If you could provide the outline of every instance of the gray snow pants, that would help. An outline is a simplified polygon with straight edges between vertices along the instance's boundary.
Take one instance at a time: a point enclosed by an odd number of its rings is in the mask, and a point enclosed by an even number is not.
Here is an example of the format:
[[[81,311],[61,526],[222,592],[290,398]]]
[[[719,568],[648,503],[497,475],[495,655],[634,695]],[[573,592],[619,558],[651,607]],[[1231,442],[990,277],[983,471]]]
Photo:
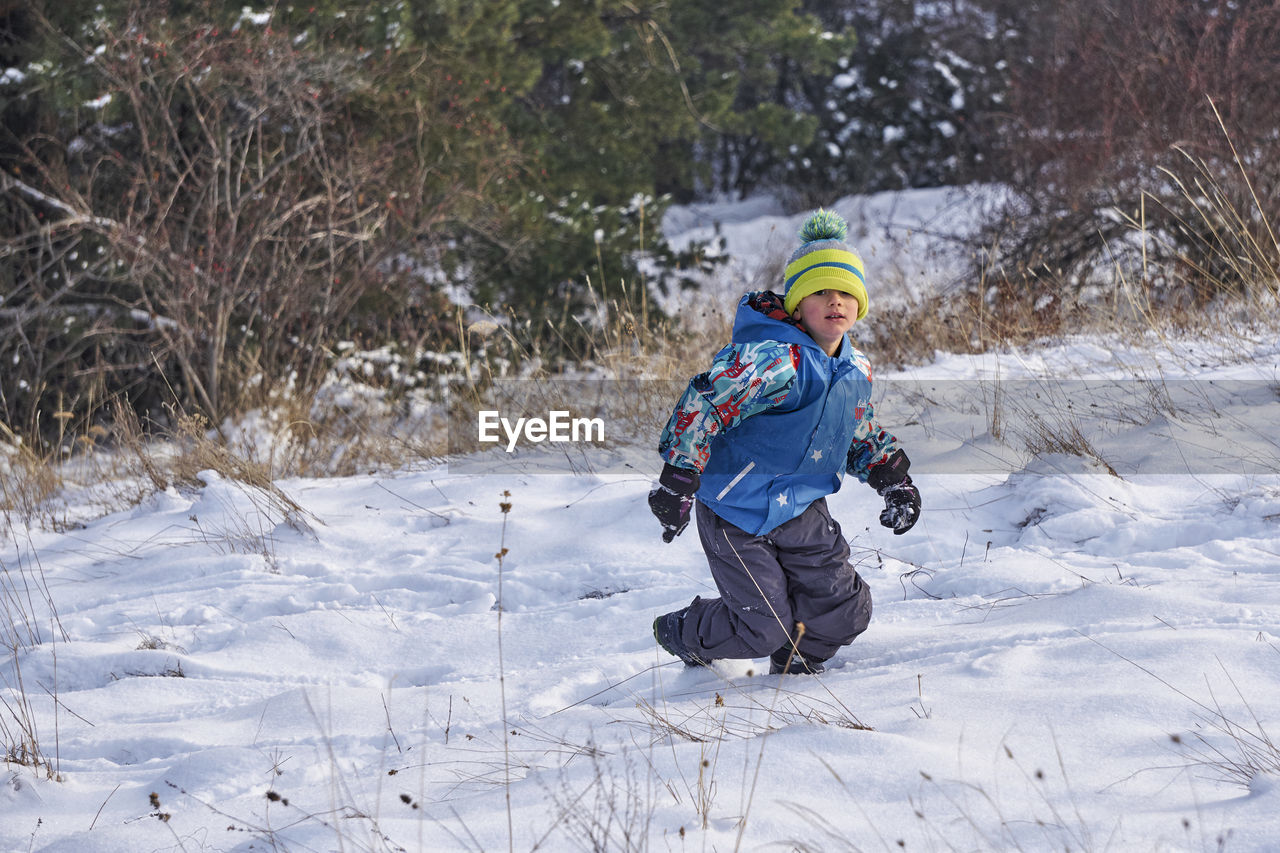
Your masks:
[[[795,622],[803,622],[806,630],[798,644],[799,652],[814,660],[826,660],[868,627],[872,609],[870,591],[848,560],[850,548],[830,514],[825,499],[818,499],[799,516],[763,535],[753,535],[718,517],[702,503],[697,503],[697,527],[720,597],[716,599],[695,599],[684,618],[682,640],[692,650],[706,659],[764,657],[783,647],[795,633]]]

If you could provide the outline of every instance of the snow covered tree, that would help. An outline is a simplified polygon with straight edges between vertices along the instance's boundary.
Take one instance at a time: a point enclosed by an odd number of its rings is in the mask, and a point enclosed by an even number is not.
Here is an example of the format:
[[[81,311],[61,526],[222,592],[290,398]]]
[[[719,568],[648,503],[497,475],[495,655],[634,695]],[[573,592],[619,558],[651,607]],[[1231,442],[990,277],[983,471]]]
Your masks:
[[[678,4],[672,11],[673,37],[685,57],[684,76],[692,92],[702,127],[698,138],[682,149],[682,156],[703,164],[685,190],[734,195],[745,195],[778,173],[779,166],[812,142],[819,120],[806,106],[802,85],[807,78],[834,74],[839,58],[852,50],[853,41],[845,26],[829,27],[792,0],[732,0],[728,2]]]
[[[527,0],[512,31],[521,55],[538,57],[542,71],[531,86],[517,91],[503,116],[524,157],[528,191],[511,201],[520,242],[469,238],[477,294],[555,321],[571,334],[575,328],[560,321],[622,296],[620,282],[629,282],[632,295],[641,277],[635,261],[641,254],[659,262],[661,285],[678,283],[683,267],[705,262],[694,254],[676,258],[662,242],[656,228],[666,197],[687,200],[713,186],[727,188],[758,159],[778,160],[790,147],[808,141],[814,124],[785,103],[789,68],[813,69],[833,62],[838,51],[811,17],[798,14],[798,3],[785,0],[742,0],[712,5],[690,0],[635,2],[616,0],[564,3]],[[585,286],[589,274],[595,292]]]
[[[805,75],[802,82],[804,107],[819,123],[812,142],[792,156],[774,180],[794,188],[797,193],[820,196],[834,186],[848,192],[944,185],[985,178],[989,174],[987,153],[1007,87],[1001,14],[982,0],[957,0],[947,3],[920,3],[913,0],[838,0],[806,4],[830,27],[851,30],[857,37],[856,47],[841,54],[834,73]]]

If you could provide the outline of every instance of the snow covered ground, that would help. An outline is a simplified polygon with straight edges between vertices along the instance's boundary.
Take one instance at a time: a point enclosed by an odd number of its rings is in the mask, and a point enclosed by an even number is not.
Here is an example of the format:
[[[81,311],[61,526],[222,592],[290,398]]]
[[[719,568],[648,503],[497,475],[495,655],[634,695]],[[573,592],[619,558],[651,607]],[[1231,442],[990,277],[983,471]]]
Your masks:
[[[759,675],[759,660],[688,671],[654,645],[651,619],[713,589],[692,531],[666,546],[644,500],[659,463],[589,462],[549,473],[541,458],[493,452],[386,475],[279,483],[302,510],[288,514],[277,498],[208,473],[198,491],[157,493],[140,505],[61,532],[12,526],[0,550],[11,655],[0,683],[6,726],[30,717],[60,781],[8,764],[0,778],[0,849],[20,851],[477,850],[1011,850],[1264,851],[1280,849],[1280,748],[1266,734],[1280,724],[1280,344],[1243,338],[1125,345],[1088,338],[1021,353],[942,357],[922,369],[878,377],[879,417],[906,440],[926,507],[917,528],[900,538],[877,526],[878,497],[852,483],[829,501],[877,602],[872,627],[817,677]],[[634,447],[598,451],[635,459]]]

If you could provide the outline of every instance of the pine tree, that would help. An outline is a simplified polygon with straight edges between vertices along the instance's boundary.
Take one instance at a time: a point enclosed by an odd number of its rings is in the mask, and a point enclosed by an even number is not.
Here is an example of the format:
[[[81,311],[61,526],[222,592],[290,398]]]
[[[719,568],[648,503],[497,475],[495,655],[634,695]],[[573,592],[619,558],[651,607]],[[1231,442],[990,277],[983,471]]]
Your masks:
[[[812,144],[788,164],[789,178],[796,186],[820,189],[837,185],[846,193],[952,184],[986,177],[989,151],[996,134],[993,118],[1002,108],[1008,87],[1006,48],[998,23],[1002,17],[967,0],[948,4],[922,4],[906,0],[877,0],[870,2],[835,0],[813,6],[829,25],[851,27],[858,35],[857,48],[839,59],[837,74],[808,77],[803,83],[808,107],[820,124]]]

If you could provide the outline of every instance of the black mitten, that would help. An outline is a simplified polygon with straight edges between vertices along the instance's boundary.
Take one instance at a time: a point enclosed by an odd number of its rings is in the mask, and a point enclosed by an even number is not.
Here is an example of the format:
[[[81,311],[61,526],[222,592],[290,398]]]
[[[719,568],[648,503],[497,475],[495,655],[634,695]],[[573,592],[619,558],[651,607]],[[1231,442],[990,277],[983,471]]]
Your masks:
[[[688,524],[700,478],[698,472],[665,464],[656,487],[649,493],[648,502],[651,511],[664,527],[663,540],[669,543],[684,530]]]
[[[903,534],[912,528],[918,519],[921,511],[921,499],[920,494],[908,475],[900,484],[887,487],[879,492],[885,500],[886,508],[880,513],[880,521],[882,525],[893,529],[895,535]]]
[[[881,525],[894,529],[895,535],[900,535],[908,531],[918,520],[921,507],[920,494],[908,475],[910,460],[900,448],[881,463],[872,467],[869,472],[867,481],[885,500],[886,507],[880,514]]]

